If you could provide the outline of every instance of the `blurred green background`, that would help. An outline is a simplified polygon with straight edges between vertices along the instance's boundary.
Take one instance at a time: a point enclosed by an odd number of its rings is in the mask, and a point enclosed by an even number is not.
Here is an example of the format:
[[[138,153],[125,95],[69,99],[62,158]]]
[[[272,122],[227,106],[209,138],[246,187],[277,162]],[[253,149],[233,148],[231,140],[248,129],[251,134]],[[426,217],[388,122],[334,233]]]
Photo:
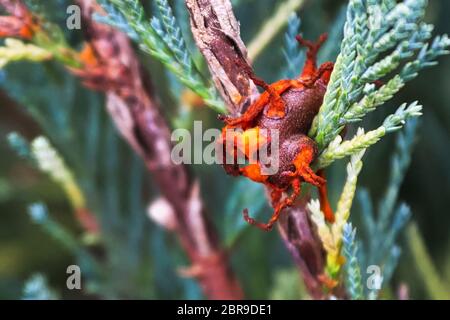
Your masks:
[[[24,284],[36,272],[45,275],[50,286],[63,298],[201,298],[201,293],[194,281],[177,277],[176,269],[187,264],[174,238],[152,222],[146,215],[146,207],[156,196],[150,177],[145,174],[141,163],[120,140],[104,110],[102,96],[82,88],[79,83],[56,64],[50,62],[44,64],[18,63],[8,66],[0,74],[0,299],[22,298]],[[391,101],[369,117],[364,123],[364,128],[373,128],[402,103],[418,100],[425,107],[411,164],[401,189],[400,199],[409,204],[429,254],[441,278],[450,284],[450,211],[448,202],[450,194],[450,57],[443,57],[438,66],[425,70]],[[270,213],[259,188],[225,175],[219,166],[193,166],[200,178],[203,197],[225,242],[233,243],[232,262],[248,296],[254,298],[304,298],[294,266],[276,231],[265,233],[255,228],[247,228],[238,234],[233,230],[242,229],[241,210],[245,207],[265,217]],[[105,233],[100,242],[108,249],[92,246],[88,251],[99,257],[107,252],[105,259],[107,268],[99,281],[93,271],[90,290],[70,291],[66,289],[66,267],[79,262],[79,255],[65,249],[60,242],[48,236],[27,214],[28,205],[37,201],[46,202],[52,218],[72,234],[81,237],[81,230],[77,225],[67,200],[62,191],[44,175],[31,167],[7,145],[6,135],[15,130],[30,140],[40,134],[47,134],[60,151],[87,193],[91,206],[99,212]],[[204,120],[204,126],[219,127],[215,112],[208,110],[194,110],[189,116],[180,111],[174,80],[160,65],[147,56],[142,55],[165,107],[164,113],[174,124],[189,127],[194,119]],[[366,154],[362,173],[358,185],[368,188],[373,198],[378,199],[385,190],[395,138],[393,134],[385,138]],[[315,38],[322,32],[329,32],[345,1],[308,1],[297,14],[302,20],[301,30],[307,38]],[[240,21],[243,40],[248,43],[281,1],[267,0],[235,0],[235,13]],[[399,240],[403,252],[391,285],[393,293],[401,282],[409,285],[412,298],[432,298],[410,248],[402,235]],[[255,61],[256,73],[268,81],[274,81],[279,78],[284,66],[283,51],[283,30]],[[430,0],[426,21],[435,24],[435,34],[450,33],[450,0]],[[329,176],[332,203],[336,203],[345,175],[343,162],[333,166]],[[56,21],[63,22],[65,12],[61,8],[50,15]],[[81,37],[78,32],[67,32],[70,41],[77,44]],[[180,17],[186,17],[180,1],[173,1]],[[357,204],[351,219],[358,224]],[[56,7],[64,5],[68,1],[53,1]]]

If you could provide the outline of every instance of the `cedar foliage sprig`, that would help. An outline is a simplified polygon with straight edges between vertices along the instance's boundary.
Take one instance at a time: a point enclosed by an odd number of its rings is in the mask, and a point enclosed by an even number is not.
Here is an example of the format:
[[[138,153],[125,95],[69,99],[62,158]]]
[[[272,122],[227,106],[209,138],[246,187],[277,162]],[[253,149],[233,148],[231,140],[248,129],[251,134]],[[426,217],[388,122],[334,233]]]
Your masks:
[[[155,16],[149,20],[139,0],[110,0],[109,2],[105,1],[101,1],[102,6],[108,14],[108,17],[102,17],[101,21],[121,29],[138,42],[141,49],[155,58],[159,61],[177,77],[183,84],[201,97],[205,102],[209,106],[220,113],[225,113],[226,110],[224,104],[218,97],[216,90],[208,85],[195,65],[183,38],[181,30],[173,13],[171,8],[166,0],[157,0],[155,3],[158,10],[159,17]]]
[[[336,138],[346,124],[360,121],[370,112],[391,99],[407,82],[416,77],[419,71],[425,68],[436,64],[436,59],[440,56],[449,53],[450,40],[446,34],[435,38],[430,47],[427,43],[430,38],[433,26],[423,22],[427,0],[406,0],[400,3],[390,0],[350,0],[347,11],[347,19],[344,29],[344,38],[341,45],[341,52],[337,58],[324,101],[310,131],[310,136],[313,137],[322,151]],[[399,125],[393,125],[397,118],[405,119],[411,116],[419,116],[417,112],[410,113],[408,108],[400,108],[395,115],[391,115],[386,119],[384,125],[390,126],[386,133],[400,129]],[[383,79],[384,84],[379,88],[372,82]]]

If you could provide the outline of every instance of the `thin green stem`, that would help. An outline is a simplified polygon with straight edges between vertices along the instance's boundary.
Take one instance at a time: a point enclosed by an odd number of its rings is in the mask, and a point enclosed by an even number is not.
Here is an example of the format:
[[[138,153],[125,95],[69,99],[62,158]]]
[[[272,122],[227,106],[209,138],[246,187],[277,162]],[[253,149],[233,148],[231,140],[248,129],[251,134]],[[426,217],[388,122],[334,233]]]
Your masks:
[[[289,16],[295,11],[302,7],[306,0],[288,0],[280,5],[278,9],[270,19],[266,21],[258,33],[253,39],[248,46],[248,56],[251,61],[255,61],[257,57],[261,54],[264,49],[279,32],[283,26],[287,23]]]
[[[426,246],[416,224],[412,222],[407,228],[407,241],[411,251],[411,253],[417,266],[417,270],[422,281],[430,297],[435,300],[445,300],[450,299],[449,291],[441,278],[436,267],[433,263],[430,255],[427,250]]]

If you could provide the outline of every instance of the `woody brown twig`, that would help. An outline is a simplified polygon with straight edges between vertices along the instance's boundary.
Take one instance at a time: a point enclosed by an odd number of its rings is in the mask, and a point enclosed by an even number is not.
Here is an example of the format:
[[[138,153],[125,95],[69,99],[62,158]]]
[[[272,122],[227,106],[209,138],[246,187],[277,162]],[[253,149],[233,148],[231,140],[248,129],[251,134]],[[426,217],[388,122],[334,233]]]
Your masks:
[[[232,11],[232,7],[229,0],[185,0],[186,4],[190,14],[191,28],[196,44],[207,61],[210,72],[215,85],[225,102],[231,114],[238,114],[250,104],[254,95],[259,94],[253,82],[249,79],[245,71],[239,66],[243,64],[248,64],[247,50],[243,42],[240,37],[240,30],[239,25]]]
[[[170,130],[160,112],[160,108],[153,94],[149,79],[139,62],[126,36],[120,32],[108,26],[96,23],[92,18],[93,12],[102,12],[94,0],[78,0],[83,12],[85,32],[91,49],[96,59],[92,68],[72,71],[82,77],[87,85],[106,92],[108,111],[124,138],[143,159],[149,171],[152,175],[162,195],[171,204],[176,220],[176,232],[184,249],[192,264],[191,275],[197,278],[206,296],[211,299],[239,299],[244,296],[236,278],[232,272],[226,255],[221,249],[213,227],[207,219],[197,187],[186,166],[174,164],[170,158],[171,151]]]
[[[190,14],[191,27],[194,38],[208,65],[215,83],[228,105],[228,109],[233,116],[242,111],[242,108],[256,98],[257,92],[253,83],[249,78],[243,64],[249,65],[246,48],[239,36],[239,25],[232,11],[230,0],[185,0]],[[286,246],[300,270],[309,293],[311,297],[318,299],[323,298],[322,285],[320,281],[320,276],[324,268],[324,255],[321,243],[310,220],[306,205],[306,197],[292,208],[285,209],[279,224],[279,230]]]
[[[0,3],[3,8],[12,15],[8,16],[0,16],[0,37],[9,36],[9,37],[13,36],[28,39],[32,37],[32,31],[30,27],[33,23],[33,17],[29,12],[25,4],[20,1],[8,0],[2,0]]]
[[[278,228],[284,242],[294,261],[301,271],[304,282],[310,296],[314,299],[320,299],[324,298],[322,286],[320,278],[325,266],[324,255],[320,239],[318,237],[306,207],[309,197],[305,196],[296,206],[288,209],[286,214],[280,217]]]

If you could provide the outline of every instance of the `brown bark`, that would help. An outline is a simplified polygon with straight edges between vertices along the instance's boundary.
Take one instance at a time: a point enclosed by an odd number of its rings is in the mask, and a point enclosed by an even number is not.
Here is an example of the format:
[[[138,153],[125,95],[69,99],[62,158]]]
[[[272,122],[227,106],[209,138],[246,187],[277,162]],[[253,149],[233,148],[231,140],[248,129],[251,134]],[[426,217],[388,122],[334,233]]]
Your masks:
[[[0,0],[0,4],[4,9],[11,16],[0,16],[0,36],[16,37],[21,38],[27,39],[31,38],[33,20],[25,4],[20,1],[6,0]]]
[[[170,130],[160,111],[160,107],[154,97],[149,79],[139,62],[128,40],[124,34],[105,25],[100,25],[92,20],[92,12],[102,12],[94,0],[77,0],[83,11],[83,24],[89,43],[95,54],[99,63],[91,69],[73,71],[85,80],[86,85],[106,91],[108,111],[122,135],[130,145],[143,159],[162,195],[171,205],[176,217],[176,232],[184,249],[192,264],[192,275],[197,278],[206,296],[211,299],[239,299],[244,296],[236,278],[231,269],[226,256],[220,246],[213,227],[208,221],[198,192],[186,166],[173,164],[170,157],[171,151]]]
[[[199,49],[207,61],[212,78],[216,86],[227,105],[228,109],[231,114],[238,114],[250,104],[253,96],[258,94],[256,87],[249,79],[247,75],[240,65],[244,64],[248,64],[247,50],[240,37],[240,30],[239,25],[232,11],[230,0],[185,0],[186,4],[190,14],[191,27],[194,38]]]
[[[323,272],[325,264],[324,257],[324,252],[322,248],[321,241],[316,232],[306,207],[307,201],[310,197],[304,197],[296,207],[289,208],[286,213],[280,217],[278,228],[284,242],[294,261],[300,270],[306,287],[310,296],[314,299],[323,299],[324,295],[321,282],[320,277]]]
[[[26,110],[23,106],[19,104],[8,95],[4,90],[0,90],[0,102],[2,110],[2,126],[5,130],[7,132],[15,130],[19,132],[27,138],[30,139],[41,133],[41,131],[38,124],[25,112]]]

